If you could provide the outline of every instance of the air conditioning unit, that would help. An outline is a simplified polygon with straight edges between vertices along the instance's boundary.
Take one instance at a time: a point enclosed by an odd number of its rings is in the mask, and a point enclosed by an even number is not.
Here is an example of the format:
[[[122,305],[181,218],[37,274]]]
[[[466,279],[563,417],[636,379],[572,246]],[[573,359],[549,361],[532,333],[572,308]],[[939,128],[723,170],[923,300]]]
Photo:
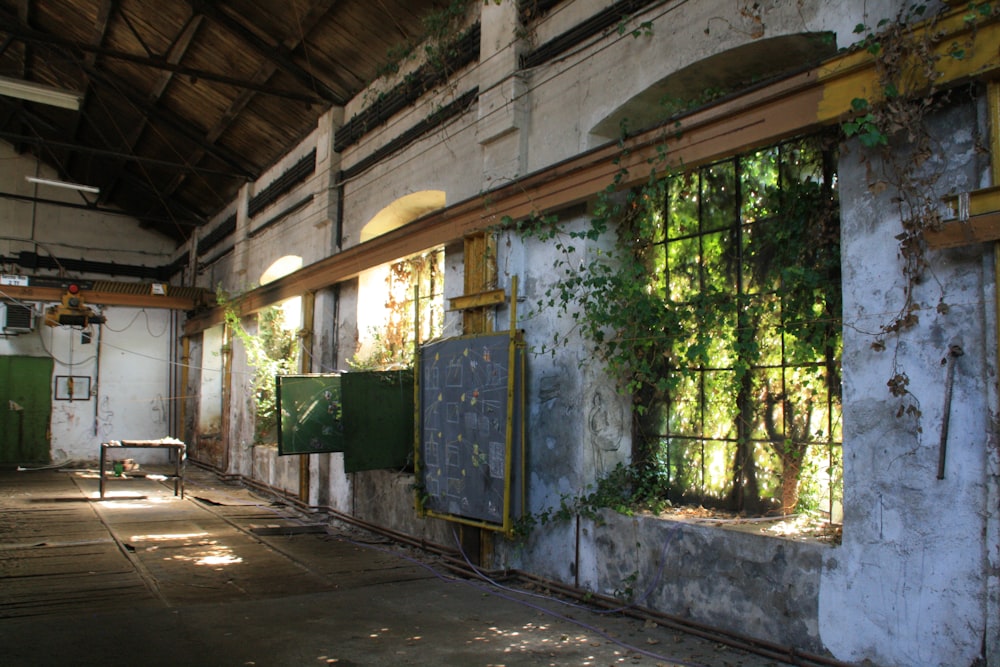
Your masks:
[[[3,332],[6,334],[16,334],[32,332],[35,327],[35,311],[31,305],[27,305],[11,303],[3,303]]]

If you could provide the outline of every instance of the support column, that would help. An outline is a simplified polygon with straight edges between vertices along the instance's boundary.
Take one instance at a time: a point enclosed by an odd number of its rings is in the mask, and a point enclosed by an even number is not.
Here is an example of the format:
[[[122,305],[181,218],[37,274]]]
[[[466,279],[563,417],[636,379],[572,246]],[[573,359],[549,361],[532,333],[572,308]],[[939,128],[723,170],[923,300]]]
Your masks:
[[[522,34],[519,21],[518,3],[514,2],[484,4],[481,11],[480,76],[479,88],[480,92],[477,125],[477,134],[483,149],[483,191],[511,182],[524,174],[526,165],[527,109],[527,84],[519,72],[519,57],[524,48],[524,40],[516,36]]]

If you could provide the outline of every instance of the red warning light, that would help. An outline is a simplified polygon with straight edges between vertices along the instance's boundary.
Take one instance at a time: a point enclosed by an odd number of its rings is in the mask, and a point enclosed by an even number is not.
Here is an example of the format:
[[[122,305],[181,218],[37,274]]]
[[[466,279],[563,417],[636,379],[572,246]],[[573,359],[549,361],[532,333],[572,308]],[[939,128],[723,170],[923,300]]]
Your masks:
[[[74,283],[68,284],[67,291],[71,294],[78,294],[80,291],[80,286]]]

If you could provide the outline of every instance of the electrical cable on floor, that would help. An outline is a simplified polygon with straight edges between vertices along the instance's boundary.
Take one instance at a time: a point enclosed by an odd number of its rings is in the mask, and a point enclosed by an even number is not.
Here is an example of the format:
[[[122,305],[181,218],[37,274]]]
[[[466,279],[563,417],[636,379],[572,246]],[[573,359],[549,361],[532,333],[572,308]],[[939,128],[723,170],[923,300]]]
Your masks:
[[[28,472],[37,471],[54,470],[66,468],[71,465],[80,463],[78,460],[70,459],[63,462],[53,463],[52,464],[30,467],[18,465],[16,469],[19,472]]]

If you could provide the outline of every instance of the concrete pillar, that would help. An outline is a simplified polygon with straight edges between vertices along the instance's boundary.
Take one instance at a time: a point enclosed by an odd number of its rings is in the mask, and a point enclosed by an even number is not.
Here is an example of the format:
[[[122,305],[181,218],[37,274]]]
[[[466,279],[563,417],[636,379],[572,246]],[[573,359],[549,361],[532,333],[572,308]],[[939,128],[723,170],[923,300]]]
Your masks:
[[[517,73],[519,56],[524,47],[518,17],[518,2],[504,2],[499,4],[487,3],[482,7],[481,24],[479,103],[477,127],[478,140],[483,147],[483,189],[489,190],[523,175],[526,160],[527,88],[524,79]]]
[[[333,107],[318,120],[318,134],[316,142],[316,192],[322,212],[314,225],[318,229],[327,229],[329,242],[328,249],[331,253],[339,252],[339,231],[341,211],[340,200],[342,193],[338,183],[342,160],[341,155],[334,150],[335,133],[344,125],[344,107]]]

